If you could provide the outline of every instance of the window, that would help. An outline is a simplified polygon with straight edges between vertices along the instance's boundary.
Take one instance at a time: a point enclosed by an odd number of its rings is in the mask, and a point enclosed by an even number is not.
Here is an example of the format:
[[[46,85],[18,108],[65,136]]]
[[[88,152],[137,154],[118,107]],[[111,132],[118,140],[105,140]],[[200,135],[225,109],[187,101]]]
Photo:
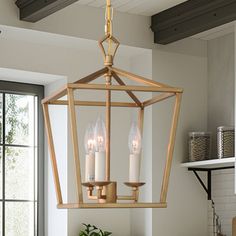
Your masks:
[[[40,101],[42,99],[44,90],[42,86],[5,82],[0,80],[0,236],[39,236],[44,235],[43,230],[43,140],[43,132]]]

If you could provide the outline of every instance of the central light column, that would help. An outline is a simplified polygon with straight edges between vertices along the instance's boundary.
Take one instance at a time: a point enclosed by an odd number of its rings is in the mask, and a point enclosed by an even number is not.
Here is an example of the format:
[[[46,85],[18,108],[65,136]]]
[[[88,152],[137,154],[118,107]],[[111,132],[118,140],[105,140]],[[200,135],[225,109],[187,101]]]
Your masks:
[[[106,92],[106,181],[110,181],[110,152],[111,154],[110,147],[110,142],[111,124],[111,92],[112,91],[108,90]],[[105,77],[106,79],[106,85],[111,85],[111,75],[109,71]]]

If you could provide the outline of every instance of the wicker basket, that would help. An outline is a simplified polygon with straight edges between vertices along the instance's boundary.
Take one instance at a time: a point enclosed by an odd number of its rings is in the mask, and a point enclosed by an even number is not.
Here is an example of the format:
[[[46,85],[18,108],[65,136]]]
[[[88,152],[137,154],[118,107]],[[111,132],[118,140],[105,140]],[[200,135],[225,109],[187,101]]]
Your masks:
[[[234,127],[230,127],[222,126],[217,128],[217,150],[218,158],[223,158],[234,157],[235,150],[235,132]]]
[[[211,133],[207,132],[193,132],[189,133],[189,161],[193,162],[194,161],[200,161],[210,159],[211,147]]]

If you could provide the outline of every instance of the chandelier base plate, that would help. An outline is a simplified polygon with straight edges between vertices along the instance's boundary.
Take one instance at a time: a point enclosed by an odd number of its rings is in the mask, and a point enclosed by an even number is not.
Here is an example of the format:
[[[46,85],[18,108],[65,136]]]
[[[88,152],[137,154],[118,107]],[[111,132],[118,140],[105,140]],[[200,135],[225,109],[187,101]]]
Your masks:
[[[126,186],[134,188],[135,186],[135,188],[140,187],[146,184],[143,182],[124,182],[124,183]]]
[[[101,187],[109,185],[111,182],[112,181],[97,181],[93,182],[89,182],[89,184],[95,187]]]
[[[95,186],[89,182],[85,182],[81,184],[83,185],[82,186],[89,188],[93,188]]]
[[[117,195],[117,182],[113,182],[106,181],[102,182],[90,182],[82,183],[83,186],[87,188],[87,196],[89,200],[96,200],[99,204],[106,203],[117,203],[117,201],[130,201],[133,203],[137,203],[139,198],[139,187],[143,186],[146,183],[142,182],[138,182],[134,183],[130,182],[123,183],[127,186],[132,188],[132,194],[130,195],[123,196]],[[96,194],[94,195],[93,193],[95,189],[96,187]]]

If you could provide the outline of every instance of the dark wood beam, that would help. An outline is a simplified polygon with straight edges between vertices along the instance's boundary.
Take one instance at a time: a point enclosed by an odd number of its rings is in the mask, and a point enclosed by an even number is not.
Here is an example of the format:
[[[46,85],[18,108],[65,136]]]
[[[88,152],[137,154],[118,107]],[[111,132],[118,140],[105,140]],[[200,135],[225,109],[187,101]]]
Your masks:
[[[154,33],[154,39],[155,43],[162,44],[167,44],[192,36],[196,34],[210,29],[230,22],[236,20],[236,0],[189,0],[171,8],[152,16],[152,21],[151,28]]]
[[[79,0],[17,0],[16,3],[20,11],[20,20],[31,22],[36,22],[57,11],[62,9]]]

